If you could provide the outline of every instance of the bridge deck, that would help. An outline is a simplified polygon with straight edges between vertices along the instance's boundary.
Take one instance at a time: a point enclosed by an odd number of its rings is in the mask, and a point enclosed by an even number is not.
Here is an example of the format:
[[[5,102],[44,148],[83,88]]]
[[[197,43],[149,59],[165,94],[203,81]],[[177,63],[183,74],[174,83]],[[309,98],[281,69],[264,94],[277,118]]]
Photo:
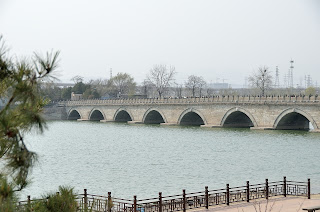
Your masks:
[[[61,106],[88,105],[102,105],[135,104],[181,104],[204,103],[215,103],[213,102],[220,103],[252,103],[263,104],[267,103],[286,104],[290,103],[313,104],[319,104],[320,102],[318,96],[270,96],[266,97],[246,96],[214,96],[210,97],[198,98],[199,97],[191,98],[164,98],[160,99],[156,98],[142,99],[117,99],[101,100],[97,99],[93,100],[66,101],[59,102],[60,107]]]

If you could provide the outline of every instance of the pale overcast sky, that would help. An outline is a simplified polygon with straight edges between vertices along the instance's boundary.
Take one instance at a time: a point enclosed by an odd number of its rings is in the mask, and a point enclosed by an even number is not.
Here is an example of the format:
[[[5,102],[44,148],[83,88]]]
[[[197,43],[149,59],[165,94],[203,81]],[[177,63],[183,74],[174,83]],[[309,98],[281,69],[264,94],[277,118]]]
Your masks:
[[[291,58],[295,61],[294,78],[294,84],[298,84],[305,75],[310,74],[312,78],[320,84],[320,0],[156,0],[19,0],[0,0],[0,32],[4,37],[12,52],[18,55],[30,55],[34,52],[45,52],[52,49],[61,51],[61,67],[60,80],[67,83],[75,75],[84,76],[85,80],[110,77],[110,67],[115,75],[118,72],[126,72],[132,75],[138,83],[142,82],[154,64],[174,65],[178,73],[176,78],[179,83],[183,83],[192,74],[202,76],[209,82],[216,82],[218,77],[226,82],[233,84],[243,85],[245,77],[249,75],[260,66],[267,65],[275,74],[275,67],[279,66],[281,84],[290,66],[289,62]]]

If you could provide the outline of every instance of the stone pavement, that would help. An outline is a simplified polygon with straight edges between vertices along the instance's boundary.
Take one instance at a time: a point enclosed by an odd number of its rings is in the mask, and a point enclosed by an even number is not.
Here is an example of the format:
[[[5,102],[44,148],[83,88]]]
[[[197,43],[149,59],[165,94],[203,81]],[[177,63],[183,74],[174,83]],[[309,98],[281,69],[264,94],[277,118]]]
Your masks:
[[[281,197],[273,198],[269,200],[262,200],[252,201],[249,203],[240,203],[230,204],[230,206],[222,205],[224,206],[212,206],[208,209],[200,209],[195,211],[200,212],[303,212],[302,208],[306,207],[315,206],[320,206],[320,195],[313,195],[309,200],[304,197]]]

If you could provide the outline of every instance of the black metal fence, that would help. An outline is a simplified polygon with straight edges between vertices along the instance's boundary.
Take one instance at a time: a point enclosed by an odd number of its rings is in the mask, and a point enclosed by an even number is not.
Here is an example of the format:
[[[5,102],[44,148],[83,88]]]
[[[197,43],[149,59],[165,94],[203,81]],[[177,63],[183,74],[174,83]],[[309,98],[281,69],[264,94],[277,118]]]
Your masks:
[[[137,195],[131,200],[116,198],[111,196],[111,192],[108,192],[108,196],[103,196],[88,194],[86,189],[84,189],[84,193],[77,195],[78,207],[78,211],[113,212],[166,212],[181,211],[185,212],[186,210],[204,207],[208,209],[211,206],[226,204],[225,205],[238,202],[249,202],[253,200],[278,196],[304,196],[310,199],[310,178],[307,182],[287,181],[285,176],[282,181],[270,182],[266,178],[265,183],[257,184],[250,184],[248,180],[245,186],[235,187],[230,187],[228,183],[225,188],[216,190],[209,190],[207,186],[203,191],[191,193],[187,193],[184,189],[181,194],[169,196],[163,196],[161,192],[159,192],[159,196],[155,198],[137,200]],[[28,195],[28,200],[19,202],[19,208],[22,208],[28,205],[30,205],[32,201]]]

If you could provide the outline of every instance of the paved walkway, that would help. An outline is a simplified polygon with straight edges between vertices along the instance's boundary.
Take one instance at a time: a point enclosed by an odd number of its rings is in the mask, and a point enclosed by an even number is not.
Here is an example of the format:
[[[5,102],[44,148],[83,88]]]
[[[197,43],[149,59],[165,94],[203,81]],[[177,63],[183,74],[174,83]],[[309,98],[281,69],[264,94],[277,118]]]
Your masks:
[[[306,212],[301,209],[305,207],[316,206],[320,206],[320,195],[314,195],[309,199],[302,197],[280,197],[271,199],[267,201],[263,200],[253,201],[249,203],[230,204],[230,206],[213,206],[208,209],[201,209],[196,211],[199,212],[254,212]]]

